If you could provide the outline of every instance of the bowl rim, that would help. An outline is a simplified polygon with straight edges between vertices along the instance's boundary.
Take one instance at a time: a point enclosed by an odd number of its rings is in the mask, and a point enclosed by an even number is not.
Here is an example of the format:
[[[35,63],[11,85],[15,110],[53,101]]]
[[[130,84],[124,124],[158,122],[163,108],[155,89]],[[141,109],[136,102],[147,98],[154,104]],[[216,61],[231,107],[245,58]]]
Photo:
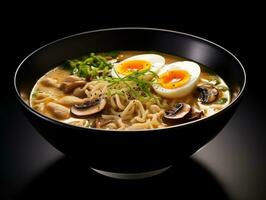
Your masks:
[[[22,105],[33,114],[40,118],[56,125],[63,126],[74,129],[86,131],[90,132],[90,130],[102,132],[125,132],[130,133],[147,131],[152,132],[157,132],[163,130],[178,128],[183,128],[187,126],[192,125],[196,123],[203,122],[207,121],[222,114],[223,113],[228,110],[238,102],[242,97],[246,87],[246,72],[242,64],[235,55],[228,50],[221,46],[215,43],[204,38],[183,32],[165,29],[158,28],[144,27],[118,27],[114,28],[108,28],[86,31],[74,34],[55,40],[44,45],[40,47],[33,51],[24,58],[20,63],[15,71],[13,81],[15,93],[16,96]],[[82,35],[93,33],[105,32],[112,31],[118,31],[120,30],[139,30],[150,31],[163,32],[177,34],[193,38],[210,44],[225,52],[230,56],[237,61],[243,73],[243,85],[236,98],[231,101],[228,106],[214,114],[213,115],[188,122],[170,126],[159,128],[149,129],[127,130],[117,130],[96,128],[80,127],[65,123],[48,117],[40,113],[32,108],[24,101],[20,95],[17,85],[17,76],[20,69],[23,65],[25,61],[37,52],[47,47],[56,43],[67,39],[76,37]]]

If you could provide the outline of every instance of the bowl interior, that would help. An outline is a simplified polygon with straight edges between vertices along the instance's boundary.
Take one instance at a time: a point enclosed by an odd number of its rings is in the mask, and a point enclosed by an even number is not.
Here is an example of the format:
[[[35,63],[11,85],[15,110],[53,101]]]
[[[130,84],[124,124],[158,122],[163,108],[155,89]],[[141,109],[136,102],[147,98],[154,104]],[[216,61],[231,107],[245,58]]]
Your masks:
[[[128,29],[114,29],[86,32],[58,40],[38,49],[23,61],[19,69],[15,78],[15,84],[20,92],[22,92],[25,100],[29,97],[30,91],[37,80],[46,72],[68,59],[79,57],[91,52],[100,52],[116,50],[153,50],[171,54],[186,58],[195,61],[212,69],[226,81],[230,88],[234,98],[237,97],[244,85],[245,81],[245,73],[238,60],[231,54],[222,48],[203,39],[182,33],[155,29]]]

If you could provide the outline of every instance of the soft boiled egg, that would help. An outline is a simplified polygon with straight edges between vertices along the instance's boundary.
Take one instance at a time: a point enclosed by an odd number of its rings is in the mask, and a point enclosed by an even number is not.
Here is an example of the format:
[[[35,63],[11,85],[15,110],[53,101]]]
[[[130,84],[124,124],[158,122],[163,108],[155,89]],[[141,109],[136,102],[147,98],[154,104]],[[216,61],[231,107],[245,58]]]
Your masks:
[[[124,60],[119,63],[115,64],[113,68],[111,73],[112,75],[112,77],[124,77],[129,75],[136,71],[141,71],[150,70],[156,73],[158,72],[165,63],[165,59],[161,56],[156,54],[143,54],[139,55],[133,56]]]
[[[157,83],[152,85],[155,91],[155,92],[164,97],[169,98],[180,98],[185,96],[192,92],[192,91],[195,87],[199,79],[201,70],[200,71],[200,67],[197,63],[189,61],[181,61],[179,62],[172,63],[164,66],[158,73],[159,78]]]

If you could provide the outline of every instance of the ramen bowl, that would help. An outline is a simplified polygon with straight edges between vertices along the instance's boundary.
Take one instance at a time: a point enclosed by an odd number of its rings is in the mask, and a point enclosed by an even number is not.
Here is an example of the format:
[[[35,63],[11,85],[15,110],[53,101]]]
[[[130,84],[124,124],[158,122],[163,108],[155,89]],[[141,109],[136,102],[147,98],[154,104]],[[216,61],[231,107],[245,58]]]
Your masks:
[[[221,46],[202,38],[184,33],[174,31],[148,28],[112,28],[81,33],[57,40],[42,47],[33,52],[21,62],[14,76],[14,86],[17,99],[30,122],[47,141],[61,152],[71,157],[76,161],[87,165],[95,171],[104,175],[116,178],[134,179],[152,176],[167,170],[171,166],[177,164],[197,151],[217,135],[227,123],[235,112],[245,88],[246,78],[245,70],[239,60],[232,54]],[[31,108],[28,103],[31,90],[38,79],[49,70],[68,59],[79,57],[90,52],[105,52],[113,50],[153,50],[179,56],[199,63],[208,67],[222,77],[229,86],[232,99],[228,106],[214,115],[193,121],[163,128],[142,130],[119,131],[77,127],[54,120],[43,115]]]

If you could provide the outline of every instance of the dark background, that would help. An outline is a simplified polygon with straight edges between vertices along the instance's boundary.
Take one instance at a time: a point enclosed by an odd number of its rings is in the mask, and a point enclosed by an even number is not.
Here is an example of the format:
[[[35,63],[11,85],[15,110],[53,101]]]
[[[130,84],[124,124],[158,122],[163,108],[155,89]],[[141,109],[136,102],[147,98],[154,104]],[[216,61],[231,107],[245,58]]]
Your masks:
[[[168,4],[165,8],[159,4],[144,7],[140,2],[126,2],[120,3],[112,2],[108,4],[102,2],[98,5],[70,4],[68,8],[56,7],[52,4],[46,5],[41,4],[34,7],[22,8],[15,12],[15,17],[10,18],[6,15],[2,17],[3,33],[2,47],[3,52],[0,81],[2,90],[0,102],[1,107],[0,124],[0,199],[31,199],[54,198],[64,199],[70,197],[77,199],[85,198],[90,199],[111,198],[123,199],[134,198],[155,198],[160,196],[164,199],[176,198],[185,199],[266,199],[266,181],[265,112],[265,101],[263,97],[265,81],[264,72],[264,57],[259,53],[263,43],[262,34],[262,14],[250,4],[246,9],[218,2],[212,9],[208,7],[203,8]],[[193,34],[210,40],[226,48],[239,58],[247,71],[248,85],[244,98],[236,113],[228,124],[219,135],[200,151],[162,175],[141,181],[119,181],[99,176],[83,166],[76,165],[47,143],[31,126],[21,112],[12,91],[12,80],[14,72],[19,63],[30,53],[37,48],[49,42],[79,32],[102,28],[136,26],[164,28]],[[117,8],[122,5],[122,9]]]

